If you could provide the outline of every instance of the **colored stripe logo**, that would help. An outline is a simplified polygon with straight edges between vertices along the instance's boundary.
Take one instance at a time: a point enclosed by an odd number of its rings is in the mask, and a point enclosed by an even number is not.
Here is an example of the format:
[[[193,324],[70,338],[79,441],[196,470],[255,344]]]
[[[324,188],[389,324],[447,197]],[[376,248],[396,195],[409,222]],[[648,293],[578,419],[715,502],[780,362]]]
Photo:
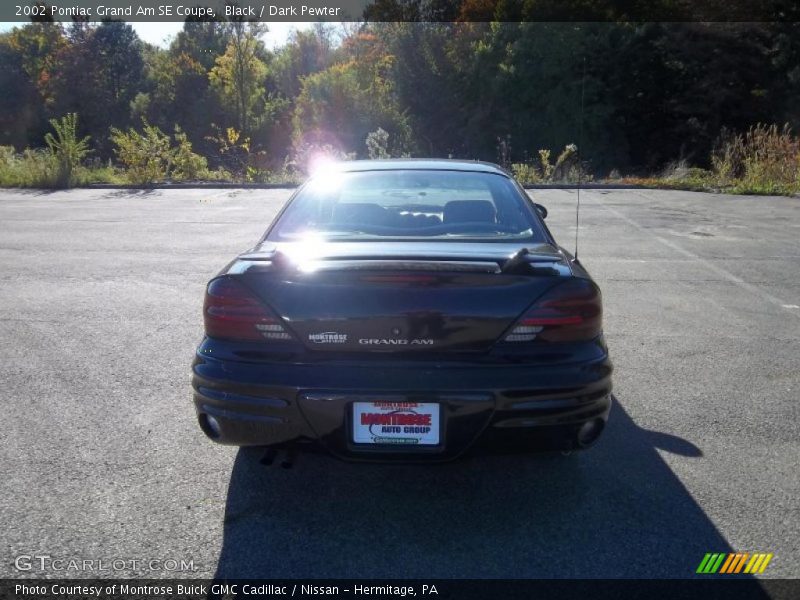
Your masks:
[[[763,573],[773,556],[772,553],[741,553],[706,553],[696,571],[699,574],[750,574]]]

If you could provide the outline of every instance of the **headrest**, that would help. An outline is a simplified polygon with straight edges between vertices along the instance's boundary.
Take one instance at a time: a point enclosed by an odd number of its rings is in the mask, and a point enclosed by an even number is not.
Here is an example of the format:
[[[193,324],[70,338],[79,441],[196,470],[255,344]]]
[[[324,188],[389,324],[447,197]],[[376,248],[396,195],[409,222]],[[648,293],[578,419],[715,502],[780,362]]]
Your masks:
[[[476,200],[472,201],[452,201],[445,204],[443,214],[443,223],[484,222],[494,223],[496,219],[496,211],[493,203],[485,200]]]

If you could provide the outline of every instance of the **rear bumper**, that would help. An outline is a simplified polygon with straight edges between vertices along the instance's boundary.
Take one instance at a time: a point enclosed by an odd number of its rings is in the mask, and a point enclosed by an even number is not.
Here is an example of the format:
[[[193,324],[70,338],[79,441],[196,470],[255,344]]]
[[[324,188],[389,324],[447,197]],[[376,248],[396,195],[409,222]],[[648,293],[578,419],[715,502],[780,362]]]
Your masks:
[[[612,366],[602,341],[592,359],[565,365],[517,363],[488,364],[484,362],[329,361],[316,363],[270,362],[246,362],[214,358],[201,346],[193,363],[194,402],[202,430],[217,443],[245,446],[272,446],[303,444],[320,447],[343,459],[374,461],[445,461],[468,452],[499,451],[568,450],[591,444],[593,435],[578,439],[581,428],[601,431],[610,411]],[[440,403],[442,419],[442,444],[429,447],[367,446],[352,444],[351,419],[353,401],[389,400]],[[208,415],[214,418],[216,431],[208,424]]]

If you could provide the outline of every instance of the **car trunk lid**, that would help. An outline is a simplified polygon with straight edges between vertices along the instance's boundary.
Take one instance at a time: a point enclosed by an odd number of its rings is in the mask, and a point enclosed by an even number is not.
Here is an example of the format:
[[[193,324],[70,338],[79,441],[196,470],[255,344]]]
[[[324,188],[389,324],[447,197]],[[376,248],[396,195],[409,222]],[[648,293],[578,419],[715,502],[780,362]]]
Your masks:
[[[559,250],[547,244],[523,248],[519,244],[395,242],[345,243],[320,244],[314,247],[286,244],[263,246],[241,256],[229,269],[229,274],[236,274],[285,321],[287,326],[309,350],[323,352],[486,352],[535,300],[563,277],[571,274],[568,262]]]

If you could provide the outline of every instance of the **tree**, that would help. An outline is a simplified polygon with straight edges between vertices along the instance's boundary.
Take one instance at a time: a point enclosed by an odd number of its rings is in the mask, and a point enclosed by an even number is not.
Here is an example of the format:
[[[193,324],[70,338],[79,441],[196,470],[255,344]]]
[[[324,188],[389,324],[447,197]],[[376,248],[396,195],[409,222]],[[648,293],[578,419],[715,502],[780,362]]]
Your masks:
[[[293,120],[294,126],[294,143],[296,148],[308,144],[329,145],[343,152],[354,152],[363,157],[366,152],[365,140],[369,133],[381,128],[389,134],[392,154],[398,155],[411,150],[411,132],[405,115],[398,105],[390,75],[393,58],[376,34],[364,30],[345,40],[343,51],[347,60],[303,79],[301,91],[296,101]]]
[[[50,81],[57,69],[55,56],[66,44],[61,24],[49,22],[35,22],[18,27],[0,37],[0,89],[4,90],[0,97],[0,105],[3,109],[0,115],[0,126],[7,134],[6,142],[21,147],[33,143],[38,144],[47,129],[47,114],[53,109],[53,97]]]
[[[23,57],[11,42],[11,34],[0,35],[0,89],[4,91],[0,96],[0,146],[10,145],[20,150],[27,146],[40,135],[45,113],[44,103],[36,87],[23,66]]]
[[[384,24],[374,24],[374,30],[384,39],[389,51],[396,59],[392,61],[390,77],[398,102],[407,112],[411,127],[415,133],[417,145],[425,155],[494,159],[494,149],[497,138],[505,136],[508,127],[499,125],[507,98],[498,88],[507,75],[499,66],[503,50],[487,44],[489,27],[483,24],[409,23]]]
[[[229,24],[223,22],[200,20],[187,20],[184,24],[182,30],[177,34],[170,47],[170,53],[175,56],[185,54],[194,61],[200,63],[206,72],[210,71],[215,65],[216,58],[225,52],[230,41],[231,31]]]
[[[110,123],[121,127],[129,121],[129,105],[143,82],[143,68],[142,45],[131,25],[117,21],[104,21],[95,30],[89,41],[89,50],[91,54],[93,71],[103,109],[110,112]]]
[[[91,136],[99,155],[104,158],[111,156],[111,146],[108,136],[110,126],[123,127],[130,123],[130,104],[145,85],[144,72],[143,47],[135,32],[128,24],[117,21],[105,21],[96,27],[83,23],[76,23],[69,30],[68,43],[56,53],[56,67],[50,83],[53,95],[52,114],[61,114],[78,112],[82,115],[83,127]]]
[[[268,68],[262,58],[266,53],[258,36],[264,29],[259,23],[231,22],[230,26],[230,39],[224,54],[216,58],[215,65],[210,73],[209,78],[222,103],[234,106],[234,125],[240,132],[249,133],[257,123],[257,116],[264,110],[265,98],[263,82]]]
[[[41,95],[46,105],[50,99],[47,83],[52,74],[55,64],[55,55],[66,43],[62,27],[59,23],[45,22],[33,22],[22,27],[16,28],[11,32],[8,40],[11,46],[20,57],[21,65],[24,70]]]
[[[214,156],[215,147],[205,139],[213,133],[212,124],[229,120],[229,113],[223,107],[217,94],[210,86],[209,73],[218,57],[224,53],[230,37],[226,23],[198,20],[187,20],[167,50],[151,47],[145,49],[145,82],[131,105],[131,115],[134,122],[146,116],[147,121],[167,130],[178,124],[195,147],[208,156]]]
[[[270,78],[273,82],[277,92],[287,99],[294,99],[300,92],[303,78],[327,68],[334,62],[334,50],[331,35],[331,30],[323,24],[317,24],[313,29],[305,31],[293,31],[286,44],[277,51],[270,65]]]

